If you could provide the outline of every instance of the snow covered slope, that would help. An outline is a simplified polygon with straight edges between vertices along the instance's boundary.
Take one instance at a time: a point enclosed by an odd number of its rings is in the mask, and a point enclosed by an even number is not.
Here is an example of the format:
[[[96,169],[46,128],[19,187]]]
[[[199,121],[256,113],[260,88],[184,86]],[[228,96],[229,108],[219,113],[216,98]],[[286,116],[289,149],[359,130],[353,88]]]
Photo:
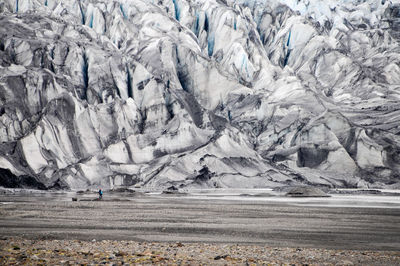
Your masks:
[[[353,0],[69,0],[2,0],[0,6],[0,179],[34,179],[48,187],[72,188],[128,186],[138,184],[149,187],[162,188],[172,185],[194,187],[271,187],[303,184],[336,187],[400,187],[400,1]]]

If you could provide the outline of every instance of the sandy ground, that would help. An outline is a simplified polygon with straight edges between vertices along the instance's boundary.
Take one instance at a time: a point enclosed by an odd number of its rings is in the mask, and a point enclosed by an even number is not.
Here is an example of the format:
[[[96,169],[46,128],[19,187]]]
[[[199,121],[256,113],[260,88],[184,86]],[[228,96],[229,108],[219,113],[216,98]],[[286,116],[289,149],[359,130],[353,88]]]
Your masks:
[[[14,262],[29,264],[79,263],[122,262],[136,263],[189,264],[275,263],[320,264],[400,265],[400,208],[370,208],[302,206],[264,201],[241,201],[206,199],[190,199],[186,197],[166,196],[136,196],[128,195],[112,197],[105,196],[103,201],[60,201],[48,196],[36,197],[14,197],[7,195],[0,197],[0,234],[1,240],[0,263],[5,265]],[[96,195],[87,195],[80,198],[88,200],[94,199]]]

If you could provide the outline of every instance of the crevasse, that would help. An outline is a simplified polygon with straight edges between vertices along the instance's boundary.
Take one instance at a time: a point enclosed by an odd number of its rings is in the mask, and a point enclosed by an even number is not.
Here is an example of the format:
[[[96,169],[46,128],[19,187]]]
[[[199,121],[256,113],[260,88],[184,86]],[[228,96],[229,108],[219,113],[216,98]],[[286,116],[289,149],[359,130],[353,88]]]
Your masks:
[[[123,4],[120,4],[120,9],[122,14],[125,19],[127,19],[127,14],[126,14],[124,9]]]
[[[291,32],[290,30],[289,33],[288,39],[286,45],[288,48],[287,52],[284,59],[283,66],[286,66],[288,62],[289,57],[291,52],[290,46]]]
[[[288,38],[286,45],[288,48],[290,44],[291,32],[290,30]]]
[[[89,27],[92,28],[93,28],[93,23],[94,17],[93,12],[90,17]]]
[[[80,1],[80,0],[79,1],[78,3],[79,7],[81,13],[82,21],[81,21],[84,26],[85,23],[85,14],[83,10],[82,5]]]
[[[208,36],[207,40],[208,42],[208,55],[211,57],[213,54],[214,46],[215,42],[215,38],[214,33],[210,33]]]
[[[133,93],[131,81],[131,77],[128,65],[126,66],[127,78],[127,91],[128,97],[133,98]]]
[[[196,11],[195,17],[196,15],[196,19],[194,28],[194,32],[197,37],[198,37],[200,28],[199,23],[199,15]]]
[[[87,53],[83,53],[83,58],[82,56],[83,61],[82,68],[82,72],[84,84],[84,88],[83,97],[85,99],[87,99],[87,91],[89,80],[88,69],[89,65],[88,64],[88,60],[86,54]]]
[[[176,1],[177,0],[172,0],[174,5],[175,12],[175,16],[176,20],[178,20],[179,22],[180,18],[180,10],[178,5]]]

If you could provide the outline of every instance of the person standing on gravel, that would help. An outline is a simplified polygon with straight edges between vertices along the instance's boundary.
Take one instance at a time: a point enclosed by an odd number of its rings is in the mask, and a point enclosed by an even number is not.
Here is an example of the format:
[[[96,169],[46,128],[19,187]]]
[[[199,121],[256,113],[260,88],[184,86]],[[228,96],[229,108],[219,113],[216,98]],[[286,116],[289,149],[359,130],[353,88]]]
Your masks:
[[[99,200],[102,200],[103,193],[101,189],[100,188],[98,192],[99,196]]]

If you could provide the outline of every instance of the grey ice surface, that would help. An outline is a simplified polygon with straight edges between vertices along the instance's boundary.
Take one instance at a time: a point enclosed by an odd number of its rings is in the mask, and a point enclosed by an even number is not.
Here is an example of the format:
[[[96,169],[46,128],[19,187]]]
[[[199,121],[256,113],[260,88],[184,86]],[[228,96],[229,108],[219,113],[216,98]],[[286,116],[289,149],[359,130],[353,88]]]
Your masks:
[[[100,240],[105,239],[142,241],[181,242],[239,243],[276,246],[371,250],[400,250],[400,206],[399,197],[385,196],[334,195],[330,198],[318,198],[303,199],[282,197],[269,190],[217,190],[181,195],[164,195],[159,193],[137,196],[133,196],[128,193],[105,193],[103,201],[82,201],[72,202],[70,197],[77,196],[81,199],[96,199],[96,192],[85,194],[65,193],[30,193],[0,194],[0,236],[5,237],[17,236],[35,239],[65,239]]]

